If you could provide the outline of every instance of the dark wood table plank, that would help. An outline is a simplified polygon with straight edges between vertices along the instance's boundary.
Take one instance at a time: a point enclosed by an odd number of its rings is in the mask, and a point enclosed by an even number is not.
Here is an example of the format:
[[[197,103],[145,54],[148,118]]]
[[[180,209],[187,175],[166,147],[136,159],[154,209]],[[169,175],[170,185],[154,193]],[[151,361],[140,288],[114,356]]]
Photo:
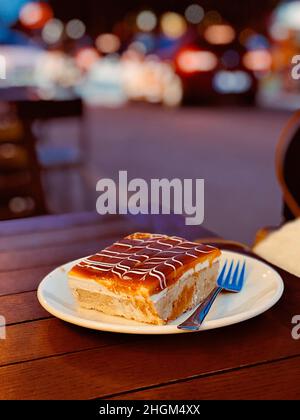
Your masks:
[[[47,265],[41,267],[16,270],[10,271],[9,273],[5,272],[0,272],[0,297],[6,295],[32,291],[36,289],[44,276],[53,270],[57,265]]]
[[[38,222],[39,229],[33,229],[32,235],[25,228],[26,224],[20,223],[22,230],[26,230],[26,235],[20,234],[21,241],[18,248],[18,239],[16,239],[17,230],[15,228],[15,233],[13,237],[7,236],[7,249],[3,244],[5,244],[5,236],[2,237],[2,245],[5,251],[0,252],[0,273],[24,269],[40,267],[47,265],[58,265],[93,253],[106,246],[119,238],[135,231],[145,231],[177,234],[189,238],[193,238],[210,235],[212,234],[203,228],[186,226],[184,224],[184,219],[180,217],[170,217],[163,216],[156,218],[152,216],[145,216],[144,218],[128,216],[117,219],[115,218],[106,217],[98,224],[83,228],[73,227],[64,229],[60,223],[58,228],[63,230],[57,233],[58,241],[55,240],[55,236],[50,227],[48,217],[47,215],[42,225],[43,217],[36,218]],[[14,227],[13,222],[4,222],[11,226]],[[56,219],[49,219],[53,221],[54,230]],[[30,227],[32,225],[32,220],[28,218]],[[9,248],[11,243],[12,248],[17,247],[14,251]]]
[[[38,301],[36,291],[10,295],[0,297],[0,314],[5,317],[7,326],[13,324],[27,321],[31,321],[39,319],[48,318],[51,316],[47,311],[42,308]]]
[[[101,216],[95,212],[85,212],[81,213],[74,213],[59,215],[52,215],[33,217],[29,218],[5,221],[1,221],[0,226],[0,238],[9,237],[26,234],[30,235],[34,232],[43,232],[46,234],[54,230],[62,230],[80,226],[97,225],[101,227],[114,222],[124,222],[132,232],[134,228],[139,228],[145,231],[169,234],[184,235],[182,236],[190,239],[203,236],[215,236],[212,232],[206,229],[202,226],[187,226],[183,217],[176,215],[109,215]]]
[[[100,226],[98,223],[80,226],[68,227],[61,229],[54,229],[50,231],[41,231],[22,234],[5,237],[0,238],[0,254],[9,251],[35,250],[42,247],[59,246],[66,246],[75,242],[80,243],[102,239],[116,237],[121,234],[127,235],[133,227],[133,225],[129,225],[123,220],[115,220]]]
[[[1,393],[8,397],[18,398],[22,395],[26,398],[91,398],[123,393],[144,387],[151,387],[200,375],[207,375],[218,372],[266,362],[271,359],[275,360],[300,354],[299,343],[291,338],[290,329],[281,324],[276,327],[276,331],[270,327],[275,321],[270,312],[245,323],[217,330],[196,333],[165,336],[146,336],[142,337],[128,336],[128,341],[117,346],[110,347],[108,351],[88,350],[40,360],[27,362],[0,368],[0,385]],[[17,394],[21,384],[22,394]],[[10,389],[13,389],[14,395],[10,394]]]
[[[48,231],[67,228],[74,226],[80,226],[98,223],[101,223],[101,219],[104,220],[97,213],[89,212],[84,212],[78,213],[56,215],[49,215],[15,220],[1,221],[0,226],[0,237],[8,237],[13,235],[30,234],[33,232],[42,231]],[[119,219],[119,217],[111,215],[111,218]]]
[[[62,354],[95,348],[101,349],[103,347],[118,345],[123,342],[128,341],[128,336],[121,334],[113,334],[91,330],[86,330],[77,326],[68,324],[55,318],[48,319],[14,325],[7,327],[6,332],[6,340],[0,341],[0,366],[31,360],[39,359]]]
[[[117,237],[111,237],[101,240],[88,241],[83,243],[72,243],[67,246],[64,244],[58,244],[53,246],[38,248],[34,253],[32,249],[27,250],[7,252],[0,253],[0,272],[5,272],[14,271],[18,269],[23,269],[41,267],[47,265],[59,265],[90,254],[95,252],[112,242]]]
[[[110,399],[120,399],[129,400],[133,399],[144,400],[148,399],[169,400],[183,399],[198,400],[216,400],[214,399],[228,400],[232,399],[239,400],[278,400],[282,399],[299,400],[300,396],[300,358],[297,357],[286,360],[263,364],[259,366],[244,368],[230,372],[212,375],[207,377],[197,378],[168,385],[120,395]]]

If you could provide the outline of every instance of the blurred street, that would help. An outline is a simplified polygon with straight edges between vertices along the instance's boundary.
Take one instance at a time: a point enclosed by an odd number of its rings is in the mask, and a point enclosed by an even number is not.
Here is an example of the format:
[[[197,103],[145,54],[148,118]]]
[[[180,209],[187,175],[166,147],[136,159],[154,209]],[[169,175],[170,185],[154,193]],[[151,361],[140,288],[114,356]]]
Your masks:
[[[205,227],[224,237],[252,244],[257,230],[267,225],[279,225],[281,220],[282,197],[275,175],[275,150],[279,135],[290,114],[299,108],[300,85],[296,66],[300,50],[300,1],[266,0],[263,5],[257,0],[239,2],[204,0],[200,3],[187,0],[176,2],[105,2],[99,7],[97,0],[50,1],[12,0],[0,5],[0,220],[46,214],[95,210],[97,181],[105,176],[117,180],[119,170],[128,170],[128,178],[205,179]]]
[[[162,112],[158,106],[135,105],[111,110],[94,107],[88,108],[86,114],[86,130],[88,173],[88,182],[92,197],[89,204],[94,208],[96,197],[95,186],[98,179],[102,177],[117,178],[119,170],[127,170],[129,179],[136,177],[147,179],[154,178],[205,178],[205,227],[217,232],[223,237],[251,243],[257,229],[266,225],[278,225],[281,221],[281,193],[275,176],[274,153],[280,132],[289,116],[288,112],[270,111],[248,108],[181,108]],[[75,132],[69,124],[61,122],[53,125],[53,138],[74,142]],[[59,205],[63,205],[60,194]]]

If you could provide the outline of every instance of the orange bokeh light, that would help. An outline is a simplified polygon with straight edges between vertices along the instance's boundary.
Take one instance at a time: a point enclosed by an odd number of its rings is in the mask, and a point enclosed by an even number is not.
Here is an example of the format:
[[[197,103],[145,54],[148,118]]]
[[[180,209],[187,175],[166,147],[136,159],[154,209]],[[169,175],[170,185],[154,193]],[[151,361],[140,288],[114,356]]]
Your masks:
[[[80,69],[84,70],[88,70],[92,67],[95,62],[97,62],[100,56],[96,49],[92,47],[87,47],[79,50],[76,55],[75,59],[77,64]]]
[[[47,3],[41,2],[31,2],[27,3],[21,8],[19,17],[21,24],[25,27],[29,29],[39,29],[43,27],[46,23],[48,21],[53,18],[53,12],[51,8]]]
[[[254,71],[266,71],[270,70],[272,63],[272,57],[270,53],[266,50],[252,50],[254,51],[249,51],[244,55],[243,59],[243,63],[245,67],[249,70]]]
[[[214,53],[209,51],[191,50],[185,50],[181,51],[177,57],[177,63],[178,67],[181,71],[186,73],[205,72],[211,71],[215,69],[218,63],[217,57]]]
[[[216,25],[212,25],[208,27],[205,31],[204,35],[206,39],[209,43],[217,45],[228,44],[232,42],[234,40],[235,36],[235,32],[233,27],[229,25],[222,24],[218,24]]]
[[[170,38],[179,38],[185,34],[187,27],[187,25],[184,19],[180,14],[172,12],[167,12],[162,15],[161,20],[161,28],[164,35]]]
[[[110,53],[114,53],[118,51],[121,45],[121,42],[118,36],[115,35],[110,33],[103,33],[105,34],[101,34],[97,37],[95,42],[98,49],[100,51],[107,54]]]

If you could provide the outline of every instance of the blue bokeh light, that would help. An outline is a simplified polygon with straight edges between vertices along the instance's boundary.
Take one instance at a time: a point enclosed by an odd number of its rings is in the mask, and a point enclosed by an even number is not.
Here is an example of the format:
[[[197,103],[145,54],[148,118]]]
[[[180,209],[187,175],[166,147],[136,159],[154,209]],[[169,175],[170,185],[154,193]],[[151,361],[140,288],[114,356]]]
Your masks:
[[[29,2],[29,0],[1,0],[0,3],[0,25],[7,26],[9,26],[15,23],[18,19],[20,10],[24,5],[25,4]]]

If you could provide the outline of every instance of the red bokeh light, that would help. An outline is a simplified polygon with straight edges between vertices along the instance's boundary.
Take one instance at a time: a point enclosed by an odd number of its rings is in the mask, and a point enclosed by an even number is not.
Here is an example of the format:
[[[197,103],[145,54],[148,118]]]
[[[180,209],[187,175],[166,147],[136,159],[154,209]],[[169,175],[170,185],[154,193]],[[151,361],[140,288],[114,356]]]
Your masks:
[[[47,3],[41,2],[31,2],[25,4],[21,9],[19,17],[21,24],[25,27],[29,29],[39,29],[43,27],[47,21],[53,18],[53,12],[51,8]]]

